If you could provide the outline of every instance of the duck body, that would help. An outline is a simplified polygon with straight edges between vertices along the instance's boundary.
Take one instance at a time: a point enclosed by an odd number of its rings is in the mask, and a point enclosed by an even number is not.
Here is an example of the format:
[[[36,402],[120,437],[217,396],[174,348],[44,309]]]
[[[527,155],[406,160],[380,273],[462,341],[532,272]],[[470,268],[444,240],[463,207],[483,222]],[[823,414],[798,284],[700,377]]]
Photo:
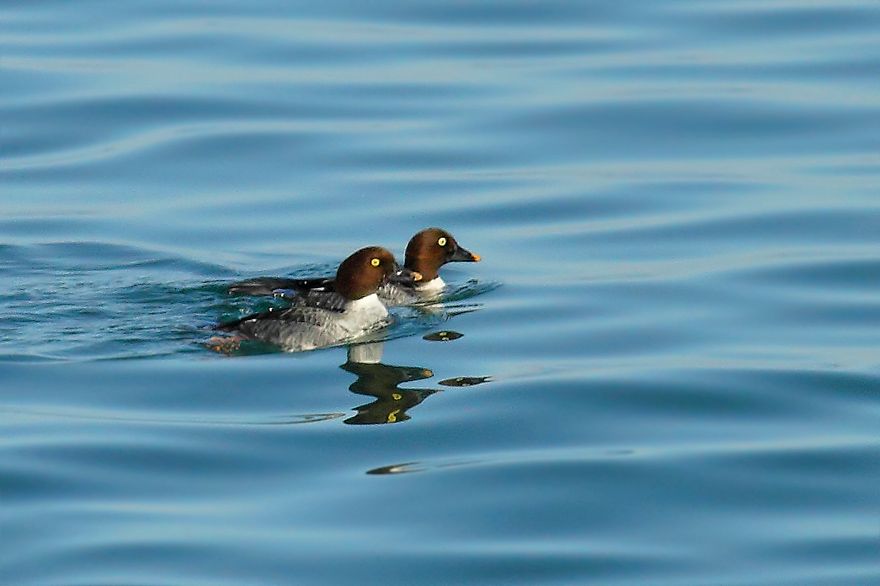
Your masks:
[[[257,340],[275,345],[283,350],[291,352],[311,350],[344,342],[389,325],[391,320],[388,311],[375,293],[356,300],[347,300],[337,293],[317,295],[303,295],[292,298],[290,306],[282,309],[273,309],[248,316],[230,324],[221,325],[218,329],[234,332],[240,339]]]
[[[306,290],[289,298],[290,306],[283,308],[274,308],[216,326],[217,330],[231,333],[236,340],[255,340],[275,345],[286,351],[305,351],[342,343],[388,325],[391,320],[387,309],[377,295],[378,288],[390,279],[404,283],[414,282],[422,278],[417,272],[398,268],[392,254],[381,247],[367,247],[356,252],[341,264],[334,280],[334,290]]]

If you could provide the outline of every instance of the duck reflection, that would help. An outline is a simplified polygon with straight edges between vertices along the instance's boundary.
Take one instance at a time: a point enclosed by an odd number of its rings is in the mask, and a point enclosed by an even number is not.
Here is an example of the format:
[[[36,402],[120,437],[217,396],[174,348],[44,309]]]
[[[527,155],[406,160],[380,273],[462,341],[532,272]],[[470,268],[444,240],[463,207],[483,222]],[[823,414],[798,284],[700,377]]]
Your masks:
[[[384,343],[378,342],[348,347],[348,361],[340,367],[357,376],[357,380],[348,387],[353,393],[375,397],[375,401],[355,407],[356,414],[344,420],[344,423],[355,425],[396,423],[409,420],[410,416],[407,411],[423,402],[428,397],[442,390],[426,388],[420,389],[399,388],[401,384],[430,378],[435,375],[431,370],[418,367],[387,365],[380,362],[384,348]],[[489,377],[460,377],[464,379],[474,380],[482,378],[488,381]],[[439,384],[447,384],[446,380]]]
[[[481,377],[468,377],[456,377],[439,381],[440,385],[456,387],[467,387],[493,381],[492,377],[487,376]]]
[[[400,389],[399,384],[430,378],[434,372],[425,368],[381,364],[384,343],[379,342],[348,347],[348,361],[341,368],[356,375],[358,379],[348,387],[353,393],[375,397],[375,401],[355,407],[357,414],[345,420],[344,423],[356,425],[396,423],[410,419],[407,410],[421,403],[424,399],[441,389]]]
[[[439,341],[441,342],[454,341],[464,336],[461,333],[449,330],[444,330],[442,331],[434,332],[423,336],[423,339],[427,341]]]

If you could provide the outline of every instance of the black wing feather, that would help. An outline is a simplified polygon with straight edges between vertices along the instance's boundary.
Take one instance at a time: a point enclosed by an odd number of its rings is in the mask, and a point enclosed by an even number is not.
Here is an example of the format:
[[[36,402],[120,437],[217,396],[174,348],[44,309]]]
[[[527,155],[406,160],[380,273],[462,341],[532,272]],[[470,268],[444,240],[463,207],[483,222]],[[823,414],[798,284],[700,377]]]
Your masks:
[[[234,283],[228,287],[228,294],[241,295],[266,296],[276,294],[276,290],[294,290],[300,292],[312,291],[335,292],[335,283],[333,277],[321,277],[300,279],[268,277],[258,277]]]
[[[216,325],[215,330],[228,331],[235,330],[245,322],[252,321],[260,321],[277,320],[295,322],[303,322],[303,312],[299,311],[303,308],[307,308],[340,313],[344,312],[347,300],[337,293],[312,290],[298,296],[290,298],[291,303],[288,307],[280,308],[272,308],[245,316],[236,320]]]

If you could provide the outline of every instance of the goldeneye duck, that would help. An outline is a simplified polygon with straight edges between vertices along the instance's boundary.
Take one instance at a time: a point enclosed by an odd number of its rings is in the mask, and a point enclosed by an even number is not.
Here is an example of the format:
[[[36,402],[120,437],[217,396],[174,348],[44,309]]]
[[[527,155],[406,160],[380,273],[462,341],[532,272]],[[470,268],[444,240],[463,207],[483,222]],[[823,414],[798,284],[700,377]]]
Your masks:
[[[399,268],[392,254],[384,248],[372,246],[358,250],[339,264],[332,292],[307,292],[291,297],[291,306],[284,308],[274,308],[244,317],[232,322],[218,325],[215,329],[232,333],[233,337],[212,339],[208,345],[224,351],[244,340],[256,340],[276,345],[286,351],[304,351],[329,346],[353,339],[369,331],[388,325],[389,313],[377,295],[378,288],[389,281],[409,286],[423,278],[419,273],[406,268]]]
[[[444,289],[445,283],[439,275],[439,268],[449,262],[480,262],[480,256],[471,252],[459,245],[454,237],[448,232],[440,228],[433,227],[424,229],[413,236],[406,247],[404,267],[422,275],[422,281],[409,283],[395,282],[386,282],[379,287],[378,296],[387,306],[404,305],[435,297]],[[235,283],[227,290],[230,294],[251,295],[275,295],[281,297],[288,297],[307,292],[314,294],[321,292],[331,293],[337,290],[334,278],[326,277],[301,279],[260,277]]]

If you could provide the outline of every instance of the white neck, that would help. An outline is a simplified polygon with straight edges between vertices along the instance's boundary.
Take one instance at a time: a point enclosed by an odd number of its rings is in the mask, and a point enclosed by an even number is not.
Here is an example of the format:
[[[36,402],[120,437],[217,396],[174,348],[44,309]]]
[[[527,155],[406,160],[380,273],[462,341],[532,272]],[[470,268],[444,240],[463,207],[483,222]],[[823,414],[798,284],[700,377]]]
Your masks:
[[[415,287],[418,291],[431,293],[432,292],[437,292],[445,287],[445,283],[439,275],[431,280],[424,283],[417,283]]]
[[[350,301],[346,305],[346,311],[352,311],[360,313],[365,312],[387,315],[387,310],[379,299],[377,294],[373,293],[362,298]]]

